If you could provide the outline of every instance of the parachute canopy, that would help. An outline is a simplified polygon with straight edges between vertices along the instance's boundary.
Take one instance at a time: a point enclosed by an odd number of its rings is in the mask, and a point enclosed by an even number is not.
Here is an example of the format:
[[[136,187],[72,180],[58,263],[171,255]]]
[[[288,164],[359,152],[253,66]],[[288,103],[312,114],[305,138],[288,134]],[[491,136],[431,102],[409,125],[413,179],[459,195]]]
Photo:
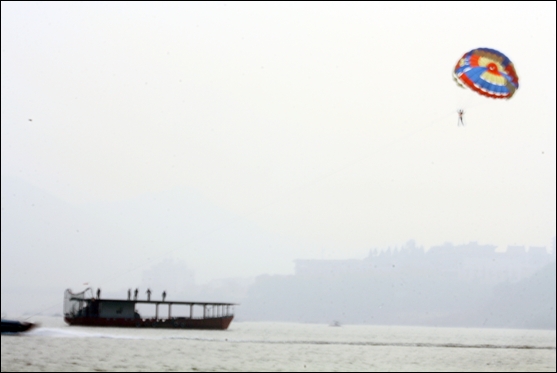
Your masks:
[[[511,98],[519,86],[518,78],[513,64],[507,56],[497,50],[486,48],[478,48],[464,54],[457,63],[454,70],[454,77],[458,83],[473,90],[482,95],[489,97],[500,99],[506,99]]]

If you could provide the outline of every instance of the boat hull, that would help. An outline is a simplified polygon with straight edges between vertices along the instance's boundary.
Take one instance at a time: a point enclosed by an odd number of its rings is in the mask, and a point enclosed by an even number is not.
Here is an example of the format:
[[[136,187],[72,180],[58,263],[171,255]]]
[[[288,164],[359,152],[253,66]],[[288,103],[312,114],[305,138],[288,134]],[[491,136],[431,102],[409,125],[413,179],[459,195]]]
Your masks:
[[[203,329],[226,330],[232,321],[233,316],[222,316],[224,317],[204,318],[180,318],[182,317],[161,320],[159,319],[125,319],[109,318],[87,317],[65,317],[65,322],[70,325],[79,326],[117,327],[155,328],[180,329]]]

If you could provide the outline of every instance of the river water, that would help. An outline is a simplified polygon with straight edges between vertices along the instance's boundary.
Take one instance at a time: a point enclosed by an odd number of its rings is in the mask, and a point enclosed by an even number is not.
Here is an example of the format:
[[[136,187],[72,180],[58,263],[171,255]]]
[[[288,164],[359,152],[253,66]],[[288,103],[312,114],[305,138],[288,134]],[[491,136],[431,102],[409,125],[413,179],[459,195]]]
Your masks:
[[[227,331],[218,331],[72,327],[65,325],[61,317],[37,317],[29,321],[41,323],[39,327],[20,335],[1,335],[1,371],[281,371],[494,371],[556,371],[556,332],[547,330],[480,329],[358,325],[328,326],[330,325],[263,322],[233,322]]]

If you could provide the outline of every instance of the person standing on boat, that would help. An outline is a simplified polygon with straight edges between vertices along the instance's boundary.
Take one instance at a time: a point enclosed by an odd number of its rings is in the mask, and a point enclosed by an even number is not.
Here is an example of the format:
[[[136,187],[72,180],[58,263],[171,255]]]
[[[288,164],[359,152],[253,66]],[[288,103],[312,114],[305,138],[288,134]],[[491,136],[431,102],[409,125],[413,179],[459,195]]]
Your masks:
[[[147,292],[147,300],[150,301],[150,297],[151,293],[150,289],[147,289],[146,294]]]
[[[167,292],[163,291],[162,296],[162,301],[164,302],[165,301],[166,293]]]
[[[97,290],[97,299],[100,299],[101,290],[99,287]]]
[[[134,300],[137,300],[138,296],[138,288],[136,288],[134,292]]]
[[[131,300],[131,289],[128,289],[128,300]]]

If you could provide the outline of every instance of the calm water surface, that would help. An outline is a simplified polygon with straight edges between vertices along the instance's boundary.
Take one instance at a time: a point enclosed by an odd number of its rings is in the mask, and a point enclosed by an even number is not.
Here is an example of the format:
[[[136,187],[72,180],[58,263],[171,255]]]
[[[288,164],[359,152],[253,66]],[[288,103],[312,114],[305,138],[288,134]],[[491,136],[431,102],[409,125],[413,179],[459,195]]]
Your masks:
[[[43,317],[30,320],[41,323],[39,328],[19,336],[1,335],[1,371],[8,371],[425,371],[556,371],[556,332],[539,330],[475,329],[354,325],[335,327],[313,324],[244,322],[233,321],[228,331],[171,330],[67,327],[61,318]]]

